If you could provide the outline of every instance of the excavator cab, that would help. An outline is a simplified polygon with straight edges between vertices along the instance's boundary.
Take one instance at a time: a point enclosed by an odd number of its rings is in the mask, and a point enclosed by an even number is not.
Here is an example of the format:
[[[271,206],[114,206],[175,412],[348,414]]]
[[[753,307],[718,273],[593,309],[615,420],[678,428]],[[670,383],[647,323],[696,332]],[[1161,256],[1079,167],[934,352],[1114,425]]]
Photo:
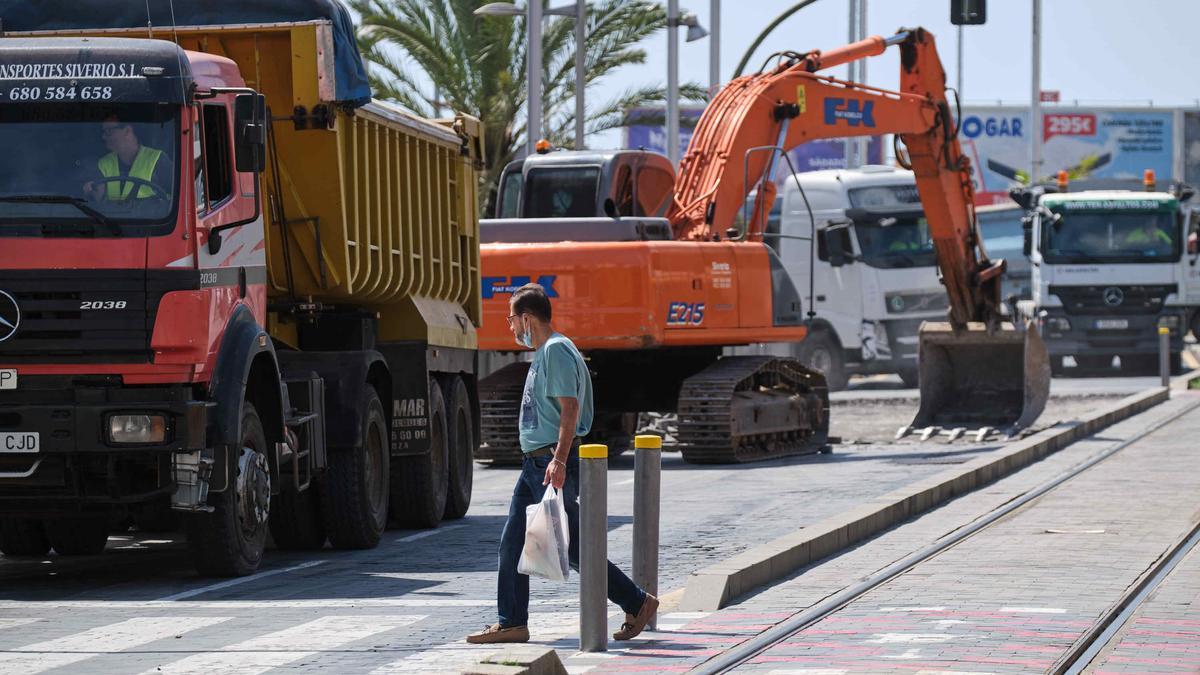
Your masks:
[[[948,322],[926,322],[919,330],[919,375],[920,407],[911,427],[933,427],[982,429],[987,427],[1012,433],[1032,425],[1044,409],[1049,397],[1051,374],[1048,352],[1035,325],[1028,323],[1022,331],[1006,321],[990,332],[984,323],[968,323],[965,328],[957,331]]]

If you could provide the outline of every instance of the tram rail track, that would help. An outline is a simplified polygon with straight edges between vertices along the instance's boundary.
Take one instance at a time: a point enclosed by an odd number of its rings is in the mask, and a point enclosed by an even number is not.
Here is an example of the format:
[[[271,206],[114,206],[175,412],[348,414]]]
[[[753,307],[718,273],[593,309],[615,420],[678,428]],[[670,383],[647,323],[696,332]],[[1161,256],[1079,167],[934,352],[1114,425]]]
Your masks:
[[[730,672],[807,628],[832,615],[856,600],[1028,506],[1052,491],[1187,414],[1200,408],[1200,401],[1196,401],[1161,419],[1131,437],[1097,453],[1051,479],[1042,483],[920,549],[882,568],[855,584],[845,587],[805,610],[799,612],[752,638],[693,668],[690,673],[705,675]],[[1049,673],[1081,673],[1136,610],[1187,553],[1200,539],[1200,522],[1196,522],[1139,578],[1055,664]]]

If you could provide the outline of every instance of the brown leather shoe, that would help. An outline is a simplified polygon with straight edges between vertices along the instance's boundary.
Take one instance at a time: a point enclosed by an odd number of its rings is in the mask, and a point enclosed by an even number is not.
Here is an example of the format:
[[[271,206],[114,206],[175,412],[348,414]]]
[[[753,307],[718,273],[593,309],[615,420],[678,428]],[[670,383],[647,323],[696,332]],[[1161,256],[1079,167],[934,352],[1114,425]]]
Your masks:
[[[619,641],[631,640],[642,632],[651,619],[656,613],[660,603],[655,596],[647,594],[642,606],[636,617],[626,613],[626,620],[620,629],[613,634],[613,639]]]
[[[494,624],[479,632],[467,635],[466,642],[473,644],[518,643],[528,642],[530,635],[527,626],[502,627],[498,624]]]

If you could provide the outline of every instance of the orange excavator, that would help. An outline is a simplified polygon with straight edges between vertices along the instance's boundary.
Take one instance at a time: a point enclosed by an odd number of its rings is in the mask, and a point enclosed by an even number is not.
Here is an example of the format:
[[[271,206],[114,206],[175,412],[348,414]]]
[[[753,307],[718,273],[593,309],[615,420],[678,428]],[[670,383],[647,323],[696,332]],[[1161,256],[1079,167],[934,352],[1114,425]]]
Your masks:
[[[787,150],[816,139],[891,133],[896,137],[897,161],[913,169],[949,302],[948,321],[921,327],[919,353],[921,407],[912,426],[1027,427],[1039,416],[1049,395],[1049,361],[1035,327],[1019,330],[1005,320],[999,285],[1005,262],[988,259],[975,224],[968,159],[961,152],[933,36],[919,27],[886,38],[876,36],[834,50],[781,54],[777,67],[731,81],[711,102],[700,119],[676,176],[663,156],[644,151],[557,152],[535,155],[510,165],[501,177],[496,219],[481,222],[484,317],[480,349],[515,352],[505,321],[510,293],[529,280],[542,283],[554,300],[554,323],[584,351],[593,373],[597,413],[594,436],[619,447],[640,411],[676,412],[675,439],[686,461],[706,463],[746,461],[825,448],[830,408],[823,375],[787,357],[722,355],[725,347],[754,343],[802,341],[811,317],[769,242],[768,217]],[[516,417],[528,364],[513,362],[480,383],[483,419],[481,459],[504,460],[516,453]],[[901,50],[901,92],[892,92],[823,75],[819,71],[883,53],[891,45]],[[813,244],[842,246],[837,236],[816,237],[821,223],[813,222]],[[752,193],[749,216],[738,222]]]

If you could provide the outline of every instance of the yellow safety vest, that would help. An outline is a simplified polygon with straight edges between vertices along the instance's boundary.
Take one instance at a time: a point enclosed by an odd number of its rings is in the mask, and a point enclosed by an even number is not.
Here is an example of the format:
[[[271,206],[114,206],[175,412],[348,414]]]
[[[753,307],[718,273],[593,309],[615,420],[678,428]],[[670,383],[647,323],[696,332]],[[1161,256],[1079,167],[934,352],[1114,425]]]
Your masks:
[[[129,171],[128,176],[147,181],[151,180],[157,162],[163,153],[159,150],[141,146]],[[98,166],[101,173],[105,178],[117,178],[121,176],[118,158],[115,153],[109,153],[99,159]],[[128,198],[135,184],[116,181],[107,181],[107,198],[111,201],[123,200]],[[140,199],[154,196],[156,191],[148,186],[139,185],[136,197]]]
[[[1143,230],[1139,229],[1130,233],[1126,238],[1126,243],[1135,244],[1146,244],[1153,243],[1151,236],[1146,234]],[[1153,234],[1153,239],[1168,245],[1172,244],[1172,240],[1170,236],[1161,230],[1156,228]]]

